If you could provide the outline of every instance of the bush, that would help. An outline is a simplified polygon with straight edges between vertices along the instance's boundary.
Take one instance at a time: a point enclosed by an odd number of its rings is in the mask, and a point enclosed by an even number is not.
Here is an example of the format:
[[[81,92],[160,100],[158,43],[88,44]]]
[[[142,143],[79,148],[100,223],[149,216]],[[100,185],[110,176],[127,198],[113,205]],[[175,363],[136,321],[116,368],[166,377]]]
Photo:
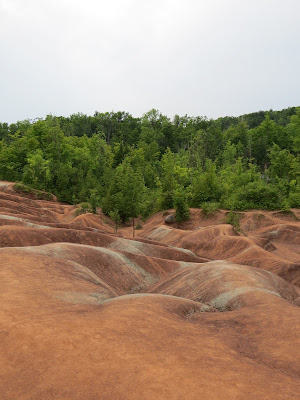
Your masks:
[[[216,172],[216,167],[211,161],[207,159],[205,167],[206,171],[200,174],[195,175],[191,187],[191,205],[194,207],[198,207],[205,202],[216,202],[220,200],[222,193],[222,187],[221,182]]]
[[[144,221],[154,213],[160,210],[159,204],[158,195],[157,191],[153,190],[151,192],[149,189],[141,206],[141,214],[143,221]]]
[[[89,200],[93,214],[97,214],[97,208],[100,204],[100,197],[95,189],[92,189],[90,192],[90,196]]]
[[[219,203],[215,202],[206,202],[201,204],[203,212],[203,214],[207,217],[213,215],[219,208]]]
[[[280,210],[283,213],[289,214],[292,213],[290,209],[290,205],[287,199],[286,199],[282,202]]]
[[[292,208],[300,208],[300,192],[292,192],[291,194],[290,192],[289,199],[289,203]]]
[[[113,220],[115,225],[114,228],[115,233],[117,233],[120,225],[121,223],[121,218],[118,210],[113,210],[115,211],[110,211],[109,214],[110,218]]]
[[[276,187],[270,184],[265,183],[262,179],[248,183],[248,184],[243,187],[239,188],[236,193],[233,193],[229,198],[224,200],[224,206],[229,208],[238,210],[255,209],[260,209],[273,210],[280,209],[282,204],[282,199],[280,193]]]
[[[135,228],[137,230],[139,230],[143,228],[141,221],[140,223],[139,221]]]
[[[239,232],[241,232],[240,221],[241,214],[233,211],[232,209],[226,216],[225,221],[226,224],[228,224],[232,225],[235,230]]]
[[[22,194],[23,193],[29,194],[36,199],[41,200],[51,201],[55,200],[55,199],[54,195],[48,192],[37,190],[25,185],[20,183],[16,183],[14,186],[14,190],[18,193]]]
[[[163,210],[172,209],[173,207],[174,197],[172,192],[171,191],[167,191],[167,192],[161,194],[160,208]]]
[[[177,190],[175,194],[174,200],[175,212],[176,221],[179,222],[185,221],[189,219],[189,213],[190,215],[189,207],[188,209],[185,193],[181,190]]]
[[[86,202],[85,202],[81,203],[81,204],[77,206],[77,208],[75,212],[76,216],[87,213],[92,213],[92,208],[90,204]]]

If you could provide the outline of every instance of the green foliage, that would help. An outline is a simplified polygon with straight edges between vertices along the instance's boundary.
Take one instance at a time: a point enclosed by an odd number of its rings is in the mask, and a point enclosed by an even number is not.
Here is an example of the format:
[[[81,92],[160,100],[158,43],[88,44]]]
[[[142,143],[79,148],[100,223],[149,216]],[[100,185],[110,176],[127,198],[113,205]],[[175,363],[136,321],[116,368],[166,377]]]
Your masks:
[[[205,202],[218,202],[220,199],[222,191],[221,187],[221,183],[217,174],[216,165],[212,161],[208,159],[205,164],[205,168],[204,172],[196,171],[191,183],[191,203],[193,207],[199,207]]]
[[[37,189],[48,189],[51,176],[49,165],[49,161],[44,158],[42,151],[38,149],[33,153],[29,154],[27,160],[27,164],[24,168],[23,177],[23,181],[24,183],[33,187]]]
[[[240,210],[251,209],[267,209],[272,210],[279,209],[282,203],[282,199],[278,190],[275,186],[268,184],[262,180],[257,181],[248,183],[245,187],[240,189],[236,194],[236,209],[242,209]]]
[[[97,207],[100,205],[101,199],[96,189],[92,189],[90,192],[90,195],[89,202],[91,206],[92,211],[95,215],[97,212]]]
[[[295,208],[300,208],[300,178],[299,178],[297,183],[297,180],[292,180],[290,183],[290,188],[288,200],[290,207]]]
[[[141,230],[143,227],[142,223],[140,222],[139,221],[135,228],[137,230]]]
[[[176,221],[178,222],[187,221],[189,218],[190,213],[189,209],[187,205],[186,196],[183,190],[178,190],[175,192],[174,201],[175,213]]]
[[[229,166],[235,163],[237,152],[237,146],[231,143],[230,139],[226,144],[226,145],[222,154],[223,163],[224,167]]]
[[[127,158],[117,168],[110,184],[107,195],[103,201],[103,211],[108,214],[110,211],[119,210],[120,217],[123,222],[128,221],[129,218],[135,218],[141,213],[146,189],[143,177],[140,169],[134,170]]]
[[[226,224],[228,224],[232,225],[234,229],[238,232],[241,232],[240,222],[241,214],[233,211],[232,209],[226,216],[225,221]]]
[[[20,183],[16,183],[14,186],[14,189],[17,193],[22,194],[28,194],[32,195],[35,199],[41,200],[52,201],[54,200],[54,196],[50,193],[43,191],[37,190],[25,185]]]
[[[34,190],[54,193],[59,200],[75,204],[88,202],[91,211],[95,212],[100,205],[107,215],[117,210],[122,221],[134,220],[138,215],[145,218],[162,209],[177,208],[179,219],[186,219],[188,207],[201,207],[206,215],[213,213],[216,207],[237,210],[260,208],[267,209],[281,209],[291,207],[300,207],[300,108],[293,107],[282,111],[261,111],[239,117],[226,117],[208,121],[205,117],[175,116],[172,121],[154,108],[140,118],[135,118],[125,112],[96,113],[92,116],[74,114],[67,118],[50,116],[36,121],[27,120],[12,124],[0,123],[0,179],[21,182]]]
[[[290,209],[290,205],[288,201],[289,200],[284,200],[281,206],[281,208],[280,212],[284,214],[292,214],[292,211]]]
[[[201,206],[203,213],[206,217],[212,216],[215,212],[219,210],[220,206],[220,204],[216,202],[204,202],[206,203],[202,203]]]
[[[161,162],[162,172],[161,181],[161,192],[160,205],[161,209],[168,209],[173,208],[174,200],[174,194],[177,187],[177,183],[175,175],[175,154],[168,148],[165,153],[162,157]]]
[[[118,229],[121,223],[121,218],[119,214],[119,211],[117,210],[112,210],[114,211],[110,211],[109,214],[110,218],[113,220],[115,225],[114,226],[115,233],[119,232],[118,231]]]
[[[281,150],[277,144],[273,144],[269,151],[270,166],[269,171],[270,178],[274,180],[279,179],[283,179],[288,181],[288,180],[296,178],[299,170],[299,166],[298,161],[295,156],[285,149]]]
[[[76,216],[87,213],[92,213],[93,210],[92,209],[91,205],[87,202],[83,202],[77,206],[77,208],[75,212]]]

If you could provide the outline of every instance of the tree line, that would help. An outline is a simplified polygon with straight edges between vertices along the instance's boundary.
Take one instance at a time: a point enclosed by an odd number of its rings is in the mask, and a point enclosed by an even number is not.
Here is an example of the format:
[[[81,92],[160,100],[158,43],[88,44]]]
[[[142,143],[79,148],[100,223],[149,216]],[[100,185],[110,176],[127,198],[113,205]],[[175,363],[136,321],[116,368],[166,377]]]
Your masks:
[[[226,117],[213,120],[203,117],[175,116],[172,120],[155,109],[149,111],[140,118],[136,118],[125,112],[96,113],[92,116],[77,114],[66,117],[48,116],[44,119],[22,121],[12,124],[0,123],[0,179],[21,182],[33,188],[50,192],[56,195],[59,200],[74,204],[89,202],[93,210],[100,205],[106,214],[123,221],[141,214],[145,218],[157,211],[176,207],[179,218],[187,218],[189,206],[206,209],[223,208],[234,210],[256,209],[285,209],[300,207],[300,108],[292,107],[281,111],[258,112],[237,117]]]

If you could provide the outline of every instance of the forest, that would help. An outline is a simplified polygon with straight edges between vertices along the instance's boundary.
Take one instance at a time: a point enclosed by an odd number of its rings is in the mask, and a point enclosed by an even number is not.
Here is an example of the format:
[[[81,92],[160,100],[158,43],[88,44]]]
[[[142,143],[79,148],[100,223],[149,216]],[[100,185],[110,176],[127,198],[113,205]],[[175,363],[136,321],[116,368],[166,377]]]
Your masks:
[[[60,201],[76,204],[81,204],[95,212],[97,206],[101,206],[104,213],[124,222],[139,215],[145,218],[160,210],[176,208],[179,220],[188,218],[188,207],[202,208],[208,213],[219,208],[231,210],[261,209],[276,210],[287,210],[300,207],[300,108],[292,107],[279,111],[262,111],[237,117],[224,117],[213,120],[205,117],[175,116],[172,120],[153,108],[139,119],[125,112],[115,112],[99,113],[89,116],[80,113],[65,117],[48,116],[44,119],[26,120],[11,124],[0,123],[0,179],[21,183],[35,189],[53,193]]]

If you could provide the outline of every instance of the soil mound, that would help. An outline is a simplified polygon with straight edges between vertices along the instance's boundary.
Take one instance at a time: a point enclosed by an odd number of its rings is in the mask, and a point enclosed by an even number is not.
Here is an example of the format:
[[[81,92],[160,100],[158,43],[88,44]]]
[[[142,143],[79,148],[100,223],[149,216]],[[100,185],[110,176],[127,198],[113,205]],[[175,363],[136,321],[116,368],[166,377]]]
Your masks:
[[[275,273],[294,285],[299,285],[300,279],[300,220],[298,221],[298,210],[294,210],[290,213],[257,211],[244,212],[240,217],[239,226],[235,227],[224,223],[224,213],[221,212],[211,220],[212,224],[207,226],[201,225],[204,218],[200,211],[192,210],[195,216],[197,228],[193,230],[172,227],[163,225],[163,216],[159,214],[153,217],[149,224],[147,222],[139,235],[163,243],[188,249],[194,252],[197,256],[211,260],[225,259],[240,264],[261,268]],[[205,219],[205,224],[209,221]],[[156,220],[156,226],[153,225]]]
[[[205,217],[201,210],[192,210],[193,219],[184,225],[165,226],[163,212],[151,217],[137,233],[137,239],[130,238],[130,228],[122,227],[120,235],[116,235],[101,213],[76,215],[76,207],[49,201],[21,197],[11,189],[13,184],[2,182],[0,186],[0,367],[1,374],[0,391],[2,400],[50,399],[159,400],[240,399],[295,399],[299,398],[300,354],[300,299],[299,221],[283,220],[285,215],[261,212],[268,223],[255,223],[254,212],[242,214],[239,230],[223,222],[226,212],[220,211],[210,218]]]
[[[260,303],[262,300],[260,294],[280,297],[288,301],[292,302],[299,296],[294,287],[281,278],[266,271],[255,268],[243,266],[224,261],[214,261],[203,264],[191,264],[169,275],[150,287],[147,291],[153,293],[161,293],[186,298],[204,303],[220,311],[233,310],[246,306],[257,304],[258,298]]]

